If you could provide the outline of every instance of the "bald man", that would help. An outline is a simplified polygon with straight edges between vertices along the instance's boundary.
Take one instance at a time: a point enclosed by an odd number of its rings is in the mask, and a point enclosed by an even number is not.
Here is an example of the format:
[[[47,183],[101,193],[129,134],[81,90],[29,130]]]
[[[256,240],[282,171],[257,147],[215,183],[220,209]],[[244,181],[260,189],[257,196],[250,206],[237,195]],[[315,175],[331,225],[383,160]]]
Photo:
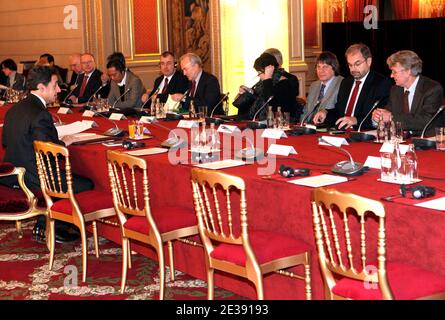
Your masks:
[[[78,84],[79,77],[81,73],[83,73],[81,65],[81,54],[79,53],[75,53],[70,55],[68,60],[69,64],[69,67],[72,72],[71,79],[69,83],[69,90],[73,89],[75,84]]]

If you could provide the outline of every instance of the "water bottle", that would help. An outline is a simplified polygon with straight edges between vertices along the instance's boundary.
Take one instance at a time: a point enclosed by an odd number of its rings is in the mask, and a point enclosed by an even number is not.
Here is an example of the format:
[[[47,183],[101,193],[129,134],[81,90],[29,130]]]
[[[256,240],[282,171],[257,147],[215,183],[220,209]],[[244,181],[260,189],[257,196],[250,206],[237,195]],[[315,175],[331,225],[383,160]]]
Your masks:
[[[408,150],[405,154],[404,160],[405,168],[405,175],[407,183],[413,183],[417,181],[418,179],[418,167],[417,156],[415,152],[415,149],[414,144],[409,144],[409,146]]]
[[[384,120],[383,119],[383,115],[380,115],[380,117],[377,126],[377,142],[380,143],[384,143],[386,139],[386,125]]]
[[[209,140],[210,140],[209,144],[211,148],[212,151],[219,150],[220,150],[220,142],[219,135],[216,129],[215,128],[215,123],[211,123],[210,125]]]
[[[283,128],[282,127],[282,121],[283,117],[281,109],[281,107],[277,107],[277,110],[274,121],[274,128],[279,129]]]
[[[272,106],[268,106],[267,119],[267,127],[269,128],[273,128],[274,126],[274,114],[272,108]]]
[[[402,158],[398,141],[396,139],[393,144],[394,146],[392,157],[392,177],[395,181],[400,180],[404,172],[402,165]]]
[[[227,98],[224,103],[224,115],[227,116],[229,115],[229,103]]]
[[[193,100],[190,101],[189,114],[189,118],[192,119],[196,118],[196,110],[195,105]]]

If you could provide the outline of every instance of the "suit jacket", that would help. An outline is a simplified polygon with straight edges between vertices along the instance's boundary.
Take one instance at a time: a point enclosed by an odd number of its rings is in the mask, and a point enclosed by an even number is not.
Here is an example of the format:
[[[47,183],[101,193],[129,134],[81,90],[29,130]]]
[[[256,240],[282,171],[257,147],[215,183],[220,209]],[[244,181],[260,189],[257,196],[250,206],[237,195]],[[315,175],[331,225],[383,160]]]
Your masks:
[[[283,77],[287,78],[289,80],[292,90],[295,94],[295,96],[298,96],[299,94],[299,82],[298,78],[294,75],[282,69],[283,71]]]
[[[22,74],[18,73],[16,73],[15,76],[15,81],[12,87],[15,90],[24,91],[26,88],[25,83],[25,78]],[[9,87],[11,86],[9,77],[7,77],[6,86]]]
[[[186,92],[189,85],[188,79],[180,71],[176,71],[168,84],[166,93],[163,94],[161,93],[158,94],[158,99],[159,97],[161,103],[166,103],[169,95],[174,94],[182,94]],[[164,75],[162,75],[156,79],[154,83],[153,89],[149,96],[152,96],[156,90],[160,87],[161,84],[164,80]],[[146,104],[150,105],[151,101]]]
[[[79,77],[78,81],[78,85],[76,89],[74,91],[72,95],[78,98],[78,103],[86,103],[92,96],[101,86],[102,84],[101,77],[102,73],[100,70],[96,69],[97,70],[94,70],[89,79],[87,83],[85,91],[83,96],[79,97],[80,92],[85,74],[81,74]],[[101,92],[97,93],[102,96]],[[103,90],[105,89],[101,89],[101,91]]]
[[[194,100],[195,107],[207,105],[208,109],[208,115],[210,115],[213,109],[220,100],[221,98],[221,94],[219,82],[217,78],[213,75],[204,71],[203,71],[197,87],[195,91],[195,95]],[[224,114],[222,104],[215,109],[214,115],[218,115]],[[184,109],[189,110],[190,103],[191,99],[190,96],[187,96],[186,101],[183,107]],[[192,84],[190,80],[189,83],[188,90],[192,90],[191,89]]]
[[[308,95],[303,115],[301,118],[301,121],[310,122],[317,111],[313,110],[316,106],[322,83],[319,79],[311,84]],[[325,90],[324,96],[318,108],[318,110],[326,109],[327,110],[335,108],[335,104],[337,103],[337,98],[339,89],[341,83],[344,78],[341,76],[334,76],[331,83],[326,92]]]
[[[28,187],[35,188],[40,186],[37,171],[36,160],[34,151],[33,142],[37,140],[44,141],[48,141],[63,145],[65,144],[58,139],[58,135],[52,116],[38,98],[31,93],[27,98],[21,101],[15,105],[6,113],[3,130],[2,143],[6,150],[4,161],[13,163],[16,166],[24,167],[26,170],[25,179]]]
[[[116,101],[115,108],[122,109],[122,110],[127,109],[136,108],[141,106],[141,98],[145,90],[142,82],[140,78],[133,73],[127,69],[126,74],[127,77],[126,80],[125,90],[131,89],[124,97],[124,101],[123,102],[118,98],[122,95],[116,82],[112,81],[111,80],[110,91],[108,98],[109,105],[113,105]]]
[[[443,87],[437,82],[421,75],[418,82],[411,107],[411,112],[408,114],[403,113],[403,102],[404,88],[399,86],[393,86],[391,90],[389,102],[386,109],[392,112],[394,121],[401,121],[404,130],[412,131],[417,134],[421,134],[425,126],[434,116],[442,104],[443,96]],[[426,132],[429,135],[434,135],[434,127],[440,127],[445,125],[445,119],[443,115],[439,115],[431,124]]]
[[[392,81],[388,78],[372,70],[369,73],[358,98],[354,114],[358,122],[357,126],[361,123],[369,112],[376,101],[379,101],[378,107],[386,106],[389,98],[390,89],[392,86]],[[331,126],[335,126],[335,123],[339,118],[344,117],[349,97],[354,85],[355,80],[351,75],[341,82],[336,103],[335,108],[328,111],[326,123]],[[371,115],[365,121],[362,126],[363,129],[368,128],[368,129],[373,128]]]

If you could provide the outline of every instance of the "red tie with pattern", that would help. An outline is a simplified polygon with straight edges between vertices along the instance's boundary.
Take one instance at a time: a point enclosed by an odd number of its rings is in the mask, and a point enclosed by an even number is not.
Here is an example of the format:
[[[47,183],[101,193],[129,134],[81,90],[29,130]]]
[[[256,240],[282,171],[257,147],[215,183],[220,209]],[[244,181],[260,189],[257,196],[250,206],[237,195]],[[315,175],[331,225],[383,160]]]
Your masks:
[[[403,102],[403,112],[406,113],[410,113],[409,104],[409,93],[410,93],[407,89],[404,93]]]
[[[83,97],[83,95],[84,95],[88,80],[88,75],[85,75],[83,79],[83,80],[80,91],[79,96],[79,97]]]
[[[192,82],[192,86],[190,92],[190,97],[194,98],[195,96],[196,86],[196,82],[194,79]]]
[[[361,81],[356,81],[355,87],[354,87],[352,95],[347,107],[347,108],[345,111],[345,116],[347,117],[351,117],[357,98],[360,87]]]
[[[161,93],[164,94],[167,92],[168,84],[169,83],[168,78],[165,78],[164,85],[163,89]]]

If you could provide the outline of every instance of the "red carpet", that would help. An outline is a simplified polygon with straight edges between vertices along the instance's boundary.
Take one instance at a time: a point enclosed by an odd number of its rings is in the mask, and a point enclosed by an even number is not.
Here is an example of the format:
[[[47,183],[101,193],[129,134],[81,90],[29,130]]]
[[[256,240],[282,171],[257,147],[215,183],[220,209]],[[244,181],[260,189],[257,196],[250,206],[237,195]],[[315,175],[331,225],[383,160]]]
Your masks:
[[[128,271],[127,283],[125,295],[120,294],[121,270],[121,247],[100,237],[100,259],[95,258],[91,233],[88,239],[89,254],[88,259],[87,281],[84,285],[81,281],[81,260],[80,241],[69,244],[56,244],[55,264],[52,271],[48,271],[48,261],[49,253],[45,245],[31,240],[31,234],[34,221],[23,224],[24,234],[23,239],[18,239],[14,223],[0,222],[0,300],[149,300],[158,299],[159,290],[158,263],[136,253],[132,256],[133,268]],[[207,286],[206,282],[195,279],[181,272],[176,271],[176,279],[172,283],[169,277],[170,271],[167,267],[167,277],[165,299],[172,300],[206,300]],[[227,291],[215,288],[215,299],[222,300],[242,299],[241,297]]]

